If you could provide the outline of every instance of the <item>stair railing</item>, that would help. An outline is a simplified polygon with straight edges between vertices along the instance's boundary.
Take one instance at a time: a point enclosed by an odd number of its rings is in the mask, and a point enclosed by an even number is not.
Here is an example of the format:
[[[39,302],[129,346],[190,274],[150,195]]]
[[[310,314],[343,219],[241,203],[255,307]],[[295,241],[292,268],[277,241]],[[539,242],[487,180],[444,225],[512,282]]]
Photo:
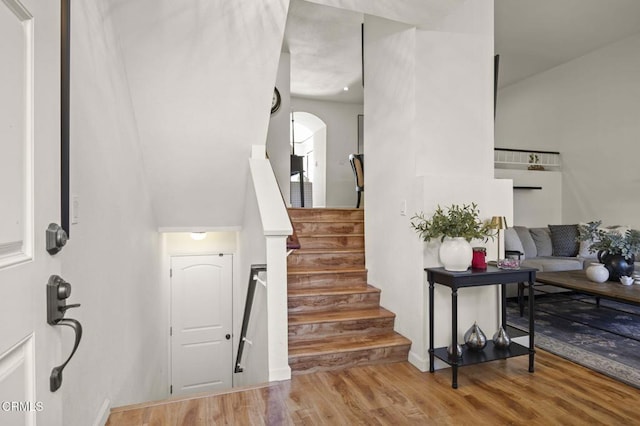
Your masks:
[[[287,209],[287,216],[288,214],[290,224],[293,230],[292,234],[287,237],[286,244],[287,249],[289,255],[293,250],[300,249],[301,247],[298,237],[289,213]],[[278,186],[283,203],[283,205],[287,205],[281,188]],[[269,159],[269,155],[268,152],[265,154],[267,159]]]
[[[251,265],[247,295],[246,299],[241,333],[236,360],[234,373],[239,373],[244,372],[241,363],[245,342],[251,345],[251,341],[247,339],[247,332],[257,283],[260,283],[266,287],[266,282],[260,279],[258,275],[261,272],[266,272],[267,268],[265,264],[254,264],[256,265]]]

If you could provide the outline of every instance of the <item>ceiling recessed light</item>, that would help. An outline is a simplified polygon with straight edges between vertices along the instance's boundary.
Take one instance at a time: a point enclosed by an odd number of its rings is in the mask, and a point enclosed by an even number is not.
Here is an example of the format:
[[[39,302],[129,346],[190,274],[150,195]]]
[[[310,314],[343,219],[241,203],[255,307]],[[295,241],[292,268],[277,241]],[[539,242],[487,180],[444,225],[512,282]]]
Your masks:
[[[349,87],[347,86],[346,85],[343,89],[343,91],[349,91]]]

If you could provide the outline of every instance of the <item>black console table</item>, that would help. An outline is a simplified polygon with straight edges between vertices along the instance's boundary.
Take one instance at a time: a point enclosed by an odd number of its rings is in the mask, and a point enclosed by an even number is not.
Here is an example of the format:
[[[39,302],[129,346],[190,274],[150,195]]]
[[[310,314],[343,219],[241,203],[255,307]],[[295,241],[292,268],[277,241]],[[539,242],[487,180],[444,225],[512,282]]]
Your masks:
[[[469,270],[462,272],[453,272],[447,271],[443,268],[425,268],[429,285],[429,346],[430,372],[434,373],[434,358],[440,359],[452,367],[452,388],[458,388],[457,377],[458,367],[529,354],[529,372],[534,372],[534,303],[533,286],[537,269],[523,268],[516,270],[505,270],[492,266],[488,266],[486,271]],[[452,318],[452,334],[451,343],[455,349],[457,342],[457,303],[458,289],[462,288],[492,285],[501,285],[502,298],[501,303],[501,324],[506,330],[506,284],[515,284],[521,282],[529,282],[529,295],[528,299],[529,307],[529,347],[527,348],[514,342],[505,350],[494,346],[492,341],[488,339],[486,347],[481,351],[472,351],[462,344],[463,352],[462,357],[457,359],[448,355],[446,347],[434,348],[434,287],[437,283],[451,288]]]

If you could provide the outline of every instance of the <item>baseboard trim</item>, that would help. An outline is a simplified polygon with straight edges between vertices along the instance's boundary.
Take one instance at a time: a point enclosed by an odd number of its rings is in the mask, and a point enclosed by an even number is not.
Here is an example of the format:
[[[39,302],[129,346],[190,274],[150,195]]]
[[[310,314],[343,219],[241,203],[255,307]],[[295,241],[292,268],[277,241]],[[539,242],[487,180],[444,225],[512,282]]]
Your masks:
[[[429,362],[428,358],[421,357],[411,350],[409,353],[408,361],[422,372],[426,372],[429,371]],[[450,368],[450,365],[442,361],[435,357],[434,364],[434,370],[438,370],[443,369]]]
[[[418,354],[413,351],[410,351],[408,357],[408,361],[414,366],[422,372],[427,372],[429,369],[429,364],[428,359],[418,355]]]
[[[105,399],[103,403],[93,424],[93,426],[103,426],[107,423],[110,413],[111,403],[109,399]]]
[[[288,366],[283,368],[277,369],[270,369],[269,372],[269,382],[286,380],[290,380],[291,378],[291,368]]]

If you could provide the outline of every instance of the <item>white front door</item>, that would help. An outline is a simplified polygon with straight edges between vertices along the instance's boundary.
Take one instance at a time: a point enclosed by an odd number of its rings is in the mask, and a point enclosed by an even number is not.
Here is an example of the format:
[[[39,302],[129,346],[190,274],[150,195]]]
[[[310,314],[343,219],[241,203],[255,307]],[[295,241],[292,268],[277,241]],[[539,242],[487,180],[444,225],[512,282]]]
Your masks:
[[[172,325],[171,348],[171,360],[172,394],[177,395],[198,392],[214,391],[232,388],[233,357],[232,348],[232,255],[200,255],[198,256],[176,256],[171,258],[171,319]]]
[[[0,134],[0,295],[0,411],[0,425],[62,425],[62,406],[60,392],[54,393],[49,391],[49,379],[52,368],[62,363],[61,332],[48,325],[46,319],[46,285],[50,276],[60,272],[60,258],[48,254],[45,249],[45,230],[50,222],[60,223],[60,5],[59,1],[1,0],[0,5]]]

